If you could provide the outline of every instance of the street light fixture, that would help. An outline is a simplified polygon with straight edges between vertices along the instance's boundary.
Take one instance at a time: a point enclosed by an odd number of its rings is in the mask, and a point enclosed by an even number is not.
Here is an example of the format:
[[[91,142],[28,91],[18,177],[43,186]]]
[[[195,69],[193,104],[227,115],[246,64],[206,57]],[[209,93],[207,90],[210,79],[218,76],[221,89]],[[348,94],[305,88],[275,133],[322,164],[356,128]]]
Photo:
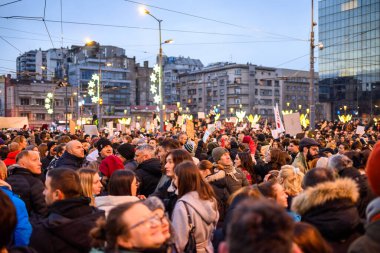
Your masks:
[[[163,87],[162,82],[163,76],[162,71],[163,73],[162,66],[162,60],[163,56],[162,51],[162,45],[165,44],[169,44],[173,42],[174,41],[170,39],[163,42],[162,43],[161,32],[161,23],[163,20],[157,18],[153,15],[146,9],[140,9],[141,12],[150,16],[156,20],[158,22],[159,26],[159,99],[159,106],[160,130],[161,134],[164,130],[164,117],[163,98]]]

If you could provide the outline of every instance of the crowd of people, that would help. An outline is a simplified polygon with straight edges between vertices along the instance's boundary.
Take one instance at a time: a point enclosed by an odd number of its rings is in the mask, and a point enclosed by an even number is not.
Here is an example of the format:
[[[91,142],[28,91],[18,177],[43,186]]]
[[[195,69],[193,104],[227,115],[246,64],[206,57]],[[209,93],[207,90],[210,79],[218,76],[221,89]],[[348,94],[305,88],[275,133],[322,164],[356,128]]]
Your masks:
[[[79,132],[74,134],[52,131],[4,131],[0,133],[0,252],[159,252],[163,253],[188,252],[210,252],[231,253],[238,252],[319,253],[346,252],[380,252],[380,154],[380,132],[371,125],[367,126],[364,133],[355,131],[359,122],[344,124],[336,122],[320,122],[315,130],[292,136],[284,134],[274,139],[264,126],[262,130],[250,128],[222,127],[204,138],[206,127],[196,127],[194,137],[175,128],[163,133],[145,133],[137,130],[126,133],[119,132],[111,136],[106,132],[92,136]]]

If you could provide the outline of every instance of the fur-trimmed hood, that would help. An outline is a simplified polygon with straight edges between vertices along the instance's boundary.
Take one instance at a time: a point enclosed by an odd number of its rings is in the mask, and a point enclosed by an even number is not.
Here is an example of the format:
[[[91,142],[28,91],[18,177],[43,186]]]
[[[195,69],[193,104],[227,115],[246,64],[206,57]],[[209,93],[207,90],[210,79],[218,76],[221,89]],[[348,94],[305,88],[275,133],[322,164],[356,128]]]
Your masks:
[[[352,201],[352,203],[356,203],[359,197],[359,193],[357,184],[352,180],[348,178],[340,178],[332,182],[327,182],[321,183],[307,189],[299,195],[293,199],[291,209],[302,216],[312,208],[326,204],[328,202],[333,201],[339,199],[347,199]]]

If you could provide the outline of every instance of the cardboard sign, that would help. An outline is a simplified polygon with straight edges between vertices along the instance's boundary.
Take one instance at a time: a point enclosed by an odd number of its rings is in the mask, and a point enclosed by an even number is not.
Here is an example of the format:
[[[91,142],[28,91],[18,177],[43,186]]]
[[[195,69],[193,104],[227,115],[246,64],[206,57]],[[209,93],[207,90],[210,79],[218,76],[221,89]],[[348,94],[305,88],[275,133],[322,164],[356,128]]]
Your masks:
[[[292,136],[296,136],[299,133],[303,133],[300,121],[300,115],[297,111],[296,113],[288,114],[283,115],[284,121],[285,130],[286,134],[288,134]]]
[[[215,124],[208,124],[207,129],[208,131],[209,129],[210,133],[213,133],[216,129]]]
[[[106,123],[106,124],[109,131],[109,136],[113,136],[114,135],[113,126],[113,122],[111,121],[109,122]]]
[[[89,135],[92,136],[94,135],[99,136],[98,130],[96,125],[84,125],[84,132]]]
[[[75,134],[75,128],[76,126],[75,121],[71,120],[69,122],[70,134]]]
[[[136,122],[135,127],[137,130],[140,130],[141,127],[139,122]]]
[[[356,130],[356,134],[361,135],[363,135],[365,132],[365,127],[363,126],[358,125]]]
[[[174,113],[170,113],[170,120],[174,120],[175,118]]]
[[[205,113],[203,112],[198,112],[198,119],[204,119],[205,117]]]
[[[28,126],[28,118],[26,117],[0,117],[0,128],[23,128],[25,125]]]
[[[195,134],[194,125],[193,121],[189,120],[187,120],[186,123],[186,132],[188,136],[190,139],[194,139],[195,138]]]

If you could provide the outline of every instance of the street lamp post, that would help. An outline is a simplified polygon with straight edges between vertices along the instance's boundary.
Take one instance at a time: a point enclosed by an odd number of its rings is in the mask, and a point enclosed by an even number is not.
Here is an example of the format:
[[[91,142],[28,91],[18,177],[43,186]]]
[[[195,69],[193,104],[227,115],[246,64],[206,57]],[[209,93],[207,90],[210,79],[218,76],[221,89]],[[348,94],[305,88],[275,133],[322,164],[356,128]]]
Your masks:
[[[310,45],[310,74],[309,88],[310,118],[310,129],[314,129],[315,125],[315,109],[314,90],[314,46],[315,48],[314,41],[314,27],[316,24],[314,21],[314,13],[313,15],[314,9],[314,0],[311,0],[311,24]]]
[[[160,128],[160,132],[162,133],[164,129],[164,116],[163,97],[163,71],[162,60],[163,56],[162,51],[162,45],[165,44],[170,43],[173,41],[171,40],[167,40],[163,42],[162,43],[161,30],[161,24],[163,20],[157,18],[148,11],[149,10],[144,9],[143,12],[148,15],[155,19],[158,22],[159,26],[159,76],[159,108]]]

